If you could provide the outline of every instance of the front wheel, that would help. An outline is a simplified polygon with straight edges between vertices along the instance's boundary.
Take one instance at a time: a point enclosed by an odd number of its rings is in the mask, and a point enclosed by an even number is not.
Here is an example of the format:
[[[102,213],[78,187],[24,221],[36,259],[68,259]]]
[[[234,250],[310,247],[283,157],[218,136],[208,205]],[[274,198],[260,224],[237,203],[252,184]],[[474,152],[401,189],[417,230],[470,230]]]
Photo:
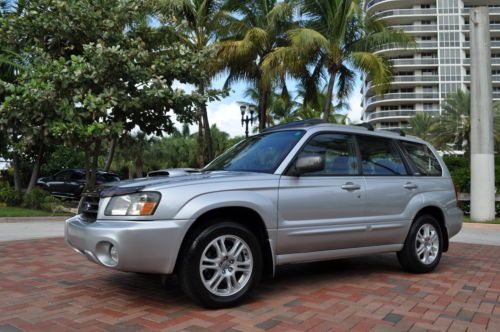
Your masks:
[[[222,222],[211,225],[192,239],[183,253],[184,257],[180,256],[179,278],[185,292],[196,301],[206,307],[217,308],[233,306],[242,302],[259,282],[262,272],[262,255],[260,246],[258,241],[252,232],[238,224],[231,222]]]
[[[403,248],[397,255],[399,261],[403,268],[411,272],[418,273],[424,273],[433,271],[439,263],[442,255],[442,251],[443,237],[441,227],[435,218],[430,215],[422,215],[416,219],[411,228]]]

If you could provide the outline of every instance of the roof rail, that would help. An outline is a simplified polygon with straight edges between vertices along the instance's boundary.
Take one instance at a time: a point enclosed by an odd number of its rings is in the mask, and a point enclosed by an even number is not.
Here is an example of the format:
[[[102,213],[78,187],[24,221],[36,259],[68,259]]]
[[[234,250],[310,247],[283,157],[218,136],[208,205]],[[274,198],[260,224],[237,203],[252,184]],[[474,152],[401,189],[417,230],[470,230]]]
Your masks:
[[[370,131],[374,131],[374,128],[370,123],[364,122],[363,123],[355,124],[355,126],[363,127]]]
[[[311,126],[319,124],[328,123],[324,120],[320,119],[307,119],[305,120],[295,121],[278,125],[264,129],[263,132],[267,132],[271,131],[284,129],[298,127],[304,127]]]
[[[406,134],[403,130],[398,128],[393,128],[395,129],[380,129],[377,131],[384,131],[396,134],[397,135],[404,137],[406,136]]]

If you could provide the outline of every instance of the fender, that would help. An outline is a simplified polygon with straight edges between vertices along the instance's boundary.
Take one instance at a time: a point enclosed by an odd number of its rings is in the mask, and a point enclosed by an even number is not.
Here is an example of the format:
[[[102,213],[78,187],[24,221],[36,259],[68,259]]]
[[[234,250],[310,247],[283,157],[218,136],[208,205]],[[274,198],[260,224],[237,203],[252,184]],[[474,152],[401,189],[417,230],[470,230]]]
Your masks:
[[[182,206],[173,219],[182,219],[194,221],[205,213],[218,208],[231,207],[243,207],[251,209],[258,213],[261,217],[267,229],[270,230],[277,228],[277,212],[278,190],[253,191],[233,190],[216,192],[204,194],[195,197]]]

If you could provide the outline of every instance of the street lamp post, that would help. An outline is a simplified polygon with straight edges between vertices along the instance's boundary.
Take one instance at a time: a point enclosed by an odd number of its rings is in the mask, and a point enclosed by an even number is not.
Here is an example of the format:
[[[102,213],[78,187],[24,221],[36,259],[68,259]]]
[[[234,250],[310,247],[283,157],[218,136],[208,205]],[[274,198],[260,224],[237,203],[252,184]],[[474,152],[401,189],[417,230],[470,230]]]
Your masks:
[[[254,106],[245,105],[241,105],[240,107],[241,113],[242,118],[241,119],[242,127],[245,126],[245,137],[248,138],[249,134],[249,124],[253,124],[256,119],[254,116],[255,110]],[[246,114],[249,109],[250,117]]]

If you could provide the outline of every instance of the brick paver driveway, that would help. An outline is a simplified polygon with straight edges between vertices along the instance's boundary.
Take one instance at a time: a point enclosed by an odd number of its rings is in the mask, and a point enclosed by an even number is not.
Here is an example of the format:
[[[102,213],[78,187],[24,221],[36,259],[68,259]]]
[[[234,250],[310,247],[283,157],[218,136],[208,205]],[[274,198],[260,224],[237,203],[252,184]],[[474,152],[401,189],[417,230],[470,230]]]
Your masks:
[[[197,307],[183,295],[175,278],[162,279],[161,277],[111,271],[90,263],[67,247],[61,239],[0,243],[0,331],[34,330],[63,331],[77,329],[88,331],[108,330],[129,331],[161,329],[166,330],[225,330],[229,331],[265,329],[278,330],[376,330],[380,331],[403,330],[483,330],[500,331],[500,247],[452,243],[450,250],[435,273],[426,275],[414,275],[401,272],[394,255],[382,255],[371,257],[292,266],[279,269],[276,279],[263,282],[255,297],[248,304],[233,309],[210,311]]]

